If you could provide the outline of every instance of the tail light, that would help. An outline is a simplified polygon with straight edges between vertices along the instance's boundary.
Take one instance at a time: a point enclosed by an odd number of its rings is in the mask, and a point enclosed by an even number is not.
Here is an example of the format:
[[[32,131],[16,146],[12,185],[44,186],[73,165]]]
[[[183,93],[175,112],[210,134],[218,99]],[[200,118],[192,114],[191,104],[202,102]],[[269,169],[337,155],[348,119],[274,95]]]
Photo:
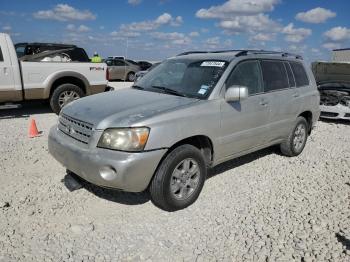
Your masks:
[[[106,71],[106,80],[109,81],[109,70],[107,66]]]

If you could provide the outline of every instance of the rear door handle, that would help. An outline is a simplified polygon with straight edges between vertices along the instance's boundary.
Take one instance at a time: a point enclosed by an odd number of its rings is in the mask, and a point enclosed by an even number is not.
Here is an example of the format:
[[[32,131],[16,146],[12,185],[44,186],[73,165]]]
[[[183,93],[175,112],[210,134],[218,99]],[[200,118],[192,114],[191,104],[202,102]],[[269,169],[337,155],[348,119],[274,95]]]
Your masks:
[[[268,105],[268,101],[265,100],[261,100],[260,103],[260,105],[264,106]]]

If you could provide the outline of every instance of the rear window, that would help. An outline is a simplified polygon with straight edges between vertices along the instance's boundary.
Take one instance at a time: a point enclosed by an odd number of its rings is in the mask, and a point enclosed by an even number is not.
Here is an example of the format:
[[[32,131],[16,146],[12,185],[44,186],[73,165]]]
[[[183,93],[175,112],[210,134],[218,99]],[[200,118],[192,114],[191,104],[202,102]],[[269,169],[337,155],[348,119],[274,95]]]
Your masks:
[[[283,89],[288,88],[289,88],[289,85],[286,70],[282,61],[267,61],[265,60],[261,62],[261,63],[264,85],[264,91],[266,92]]]
[[[73,48],[75,49],[66,52],[70,57],[72,61],[86,62],[90,62],[90,60],[84,49],[80,48]]]
[[[302,64],[300,63],[294,62],[290,62],[291,68],[292,68],[296,83],[296,86],[299,87],[305,86],[309,85],[309,80],[306,72]]]
[[[2,51],[0,46],[0,62],[4,61]]]

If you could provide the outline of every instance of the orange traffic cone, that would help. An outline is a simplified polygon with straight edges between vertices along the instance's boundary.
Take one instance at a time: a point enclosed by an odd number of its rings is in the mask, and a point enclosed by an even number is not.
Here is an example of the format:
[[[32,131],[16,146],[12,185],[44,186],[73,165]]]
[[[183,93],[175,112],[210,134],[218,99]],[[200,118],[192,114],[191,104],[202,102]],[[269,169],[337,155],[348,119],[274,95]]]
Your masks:
[[[36,123],[34,119],[31,119],[29,127],[29,138],[33,138],[39,136],[39,133],[37,128]]]

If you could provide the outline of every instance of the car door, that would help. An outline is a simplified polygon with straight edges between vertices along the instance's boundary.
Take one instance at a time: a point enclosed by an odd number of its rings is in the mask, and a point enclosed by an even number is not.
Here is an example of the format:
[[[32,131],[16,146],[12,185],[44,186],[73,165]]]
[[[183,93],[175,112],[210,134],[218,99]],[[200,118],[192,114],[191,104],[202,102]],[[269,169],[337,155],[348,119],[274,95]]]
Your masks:
[[[227,157],[259,146],[265,144],[269,127],[269,98],[264,92],[260,65],[257,60],[246,60],[235,66],[225,84],[227,88],[234,86],[244,86],[248,88],[249,95],[247,99],[239,101],[229,102],[223,100],[221,106],[221,147],[223,156]]]
[[[0,102],[3,101],[16,101],[21,99],[21,90],[16,90],[14,71],[13,65],[11,64],[10,53],[8,52],[6,40],[5,38],[1,38],[0,41]]]
[[[114,60],[110,59],[109,59],[104,62],[107,64],[109,73],[109,79],[113,80],[118,79],[117,77],[115,63],[114,65]]]
[[[293,76],[292,77],[288,63],[278,60],[261,60],[261,66],[264,84],[264,92],[268,95],[270,103],[270,128],[268,134],[267,143],[287,138],[286,137],[290,132],[297,113],[296,106],[294,99],[294,95],[295,91],[291,87],[295,85]]]
[[[118,79],[122,79],[124,80],[126,76],[126,67],[127,65],[125,61],[121,60],[115,60],[114,62],[115,66],[115,70],[116,78]]]

